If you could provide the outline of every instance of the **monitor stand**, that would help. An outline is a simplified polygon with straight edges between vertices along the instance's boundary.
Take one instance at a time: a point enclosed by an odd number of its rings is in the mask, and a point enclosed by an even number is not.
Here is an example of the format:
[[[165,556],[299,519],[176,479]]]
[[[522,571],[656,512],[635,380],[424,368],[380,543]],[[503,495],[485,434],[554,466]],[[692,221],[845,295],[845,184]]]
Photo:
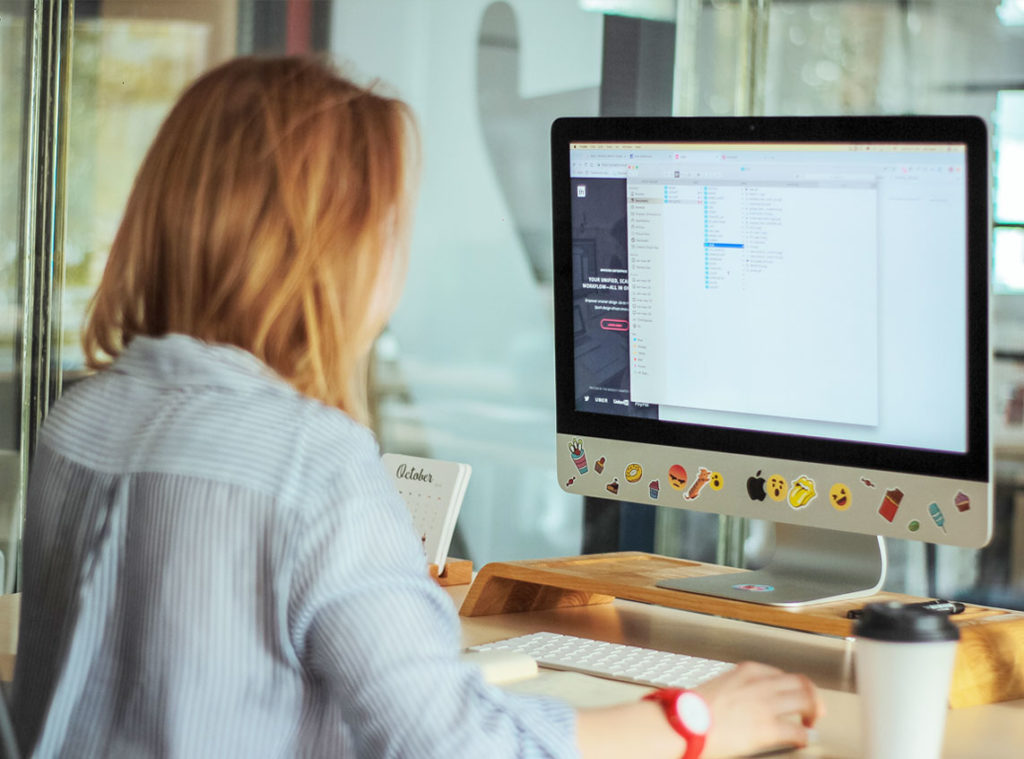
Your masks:
[[[883,538],[879,536],[775,523],[775,551],[768,564],[760,570],[698,577],[660,580],[655,584],[659,587],[753,603],[777,606],[799,606],[875,594],[881,589],[886,574],[887,556]]]

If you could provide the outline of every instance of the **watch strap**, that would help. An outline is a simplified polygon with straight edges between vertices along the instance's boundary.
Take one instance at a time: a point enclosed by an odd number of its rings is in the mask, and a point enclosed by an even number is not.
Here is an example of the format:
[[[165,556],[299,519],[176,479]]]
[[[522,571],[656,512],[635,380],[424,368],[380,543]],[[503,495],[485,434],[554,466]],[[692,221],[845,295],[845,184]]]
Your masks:
[[[694,692],[679,688],[665,688],[646,694],[642,699],[660,703],[669,724],[686,742],[686,747],[681,759],[699,759],[703,751],[706,738],[706,732],[696,732],[683,722],[679,714],[678,702],[683,693],[690,693],[692,697],[703,699],[700,695]]]

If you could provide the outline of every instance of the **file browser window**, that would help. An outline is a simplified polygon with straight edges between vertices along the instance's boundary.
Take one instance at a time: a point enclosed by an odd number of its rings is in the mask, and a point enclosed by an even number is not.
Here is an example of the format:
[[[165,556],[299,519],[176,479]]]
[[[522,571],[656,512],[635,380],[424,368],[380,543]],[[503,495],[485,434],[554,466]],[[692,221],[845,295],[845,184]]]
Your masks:
[[[574,280],[577,284],[577,391],[579,408],[693,423],[958,451],[966,447],[966,332],[961,315],[964,305],[964,151],[962,145],[641,143],[573,146]],[[948,346],[948,350],[921,351],[921,346]]]

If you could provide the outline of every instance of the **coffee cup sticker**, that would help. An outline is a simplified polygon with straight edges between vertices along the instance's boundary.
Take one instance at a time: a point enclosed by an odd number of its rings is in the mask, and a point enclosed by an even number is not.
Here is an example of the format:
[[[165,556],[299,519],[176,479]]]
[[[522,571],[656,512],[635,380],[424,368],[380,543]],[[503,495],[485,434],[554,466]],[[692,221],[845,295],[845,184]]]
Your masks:
[[[568,445],[572,459],[578,470],[581,475],[586,474],[588,470],[587,462],[582,440],[577,439],[573,439]]]

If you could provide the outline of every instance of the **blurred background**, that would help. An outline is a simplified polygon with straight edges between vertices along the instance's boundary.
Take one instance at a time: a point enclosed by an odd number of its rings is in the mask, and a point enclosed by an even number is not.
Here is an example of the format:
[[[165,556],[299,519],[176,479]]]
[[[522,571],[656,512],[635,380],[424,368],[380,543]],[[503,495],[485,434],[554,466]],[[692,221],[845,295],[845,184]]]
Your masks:
[[[409,101],[419,118],[424,148],[424,168],[408,278],[401,306],[376,346],[373,373],[374,425],[383,450],[469,462],[474,468],[452,552],[475,563],[634,548],[740,565],[756,564],[771,545],[767,526],[671,509],[586,500],[561,492],[555,474],[548,127],[561,115],[765,115],[970,113],[990,123],[993,144],[992,273],[995,365],[991,414],[996,454],[997,527],[990,547],[975,551],[889,540],[891,567],[887,588],[916,594],[955,596],[1005,606],[1024,606],[1024,0],[76,0],[0,0],[0,551],[0,586],[16,590],[25,476],[39,423],[64,386],[83,375],[79,335],[86,303],[100,276],[134,173],[160,122],[180,91],[200,72],[234,55],[314,52],[328,56],[349,76]]]

